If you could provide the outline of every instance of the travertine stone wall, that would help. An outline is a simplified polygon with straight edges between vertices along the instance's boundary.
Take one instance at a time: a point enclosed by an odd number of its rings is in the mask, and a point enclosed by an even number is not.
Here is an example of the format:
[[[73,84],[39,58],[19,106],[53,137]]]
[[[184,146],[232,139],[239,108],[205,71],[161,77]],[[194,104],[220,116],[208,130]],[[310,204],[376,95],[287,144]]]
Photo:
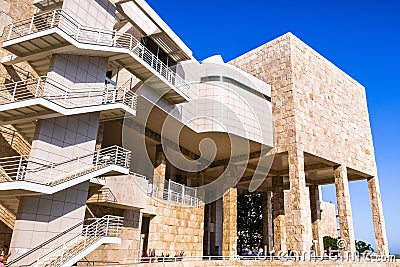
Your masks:
[[[343,249],[350,251],[355,251],[355,241],[353,224],[350,197],[348,181],[347,172],[347,168],[343,165],[339,165],[334,169],[334,173],[336,190],[336,194],[338,210],[339,225],[340,233],[340,238],[346,241],[347,247]]]
[[[272,85],[272,98],[275,134],[275,143],[278,152],[287,151],[289,147],[295,144],[308,153],[336,162],[342,162],[349,167],[371,175],[376,174],[376,167],[365,92],[365,88],[292,34],[288,33],[259,47],[235,59],[230,63]]]
[[[280,251],[286,251],[286,242],[285,219],[285,196],[283,188],[283,177],[272,177],[272,186],[274,191],[273,194],[273,224],[274,232],[273,230],[274,236],[274,244],[275,256]]]
[[[224,193],[223,200],[223,227],[222,240],[223,238],[222,245],[222,256],[232,256],[237,255],[237,188],[230,188]]]
[[[312,232],[314,247],[313,247],[316,252],[316,255],[321,256],[323,255],[324,251],[322,230],[322,227],[321,206],[319,186],[311,186],[309,187],[310,197],[311,218],[312,228]],[[335,218],[333,218],[334,220],[335,222]]]
[[[155,161],[155,165],[152,183],[156,189],[160,192],[164,190],[166,175],[166,158],[161,145],[157,145],[156,148]]]
[[[96,215],[96,217],[100,217],[109,214],[111,214],[124,217],[123,227],[121,233],[121,244],[106,244],[101,246],[87,256],[86,255],[86,259],[95,261],[112,262],[125,262],[129,259],[136,258],[142,256],[139,254],[140,248],[140,241],[141,227],[142,215],[139,210],[123,210],[110,208],[100,207],[102,206],[90,205],[91,209]]]
[[[8,29],[7,25],[15,21],[24,19],[29,18],[33,15],[35,8],[32,4],[32,1],[24,0],[0,0],[0,45],[1,47],[8,34]],[[30,65],[25,62],[22,63],[16,64],[17,67],[10,66],[6,68],[4,65],[0,64],[0,84],[4,83],[5,79],[11,78],[17,81],[25,77],[29,71],[29,76],[37,76],[35,70],[34,72]],[[10,53],[0,47],[0,58],[10,54]],[[20,74],[24,73],[24,75]]]
[[[150,224],[148,244],[148,249],[155,249],[157,255],[161,255],[161,253],[168,254],[174,256],[177,252],[184,251],[186,256],[201,256],[203,253],[204,216],[204,205],[202,204],[199,208],[179,206],[170,204],[148,197],[147,202],[149,206],[155,207],[155,216],[150,220]]]
[[[338,226],[336,220],[336,208],[335,204],[331,203],[323,202],[323,200],[320,204],[321,210],[321,227],[320,232],[322,237],[326,236],[330,236],[336,238],[338,237]]]
[[[311,214],[309,198],[309,191],[306,186],[306,182],[304,168],[304,152],[298,149],[294,149],[288,151],[289,171],[289,176],[290,188],[288,192],[289,199],[285,200],[288,204],[288,208],[285,216],[285,220],[287,249],[299,251],[309,251],[312,245],[312,241]]]
[[[263,244],[266,248],[267,252],[272,251],[273,249],[273,227],[272,200],[272,193],[271,191],[267,191],[263,193],[263,217],[262,215],[263,221]]]
[[[385,223],[383,215],[383,210],[380,192],[378,178],[377,176],[368,179],[368,188],[369,192],[370,202],[372,213],[372,219],[375,233],[377,253],[387,255],[389,254],[388,241],[387,239]]]

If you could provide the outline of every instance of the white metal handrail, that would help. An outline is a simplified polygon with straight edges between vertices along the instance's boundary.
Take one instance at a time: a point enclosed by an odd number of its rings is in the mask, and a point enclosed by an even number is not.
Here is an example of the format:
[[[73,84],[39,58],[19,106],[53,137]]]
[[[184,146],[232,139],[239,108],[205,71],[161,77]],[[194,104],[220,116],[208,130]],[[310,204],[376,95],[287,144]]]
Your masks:
[[[95,218],[91,224],[83,226],[82,232],[76,234],[68,238],[56,245],[52,249],[38,256],[35,266],[40,266],[48,260],[52,260],[52,264],[56,266],[61,266],[70,259],[92,245],[97,240],[104,237],[119,237],[121,233],[121,229],[123,225],[123,217],[108,215],[106,215],[101,218]]]
[[[58,9],[53,11],[37,14],[31,18],[15,22],[10,25],[7,41],[34,33],[39,32],[53,28],[58,28],[76,40],[81,43],[92,44],[113,47],[124,48],[129,50],[141,59],[165,79],[172,85],[186,96],[188,96],[188,91],[190,87],[184,80],[142,44],[132,34],[84,26],[79,23],[72,17],[62,10]]]
[[[30,156],[19,156],[0,158],[0,167],[9,178],[9,182],[16,181],[24,181],[33,182],[46,185],[55,185],[75,178],[110,165],[116,165],[128,169],[130,166],[131,152],[123,148],[116,146],[112,146],[92,153],[57,163]]]
[[[69,88],[45,76],[44,76],[11,83],[0,85],[0,104],[5,104],[37,98],[43,98],[66,108],[72,108],[97,105],[120,102],[135,110],[137,106],[137,95],[133,92],[125,87],[120,87],[109,84],[104,84],[103,86],[95,88],[80,88],[75,89]]]
[[[148,194],[149,196],[163,200],[174,204],[193,207],[198,207],[200,206],[200,202],[199,198],[188,195],[182,194],[181,192],[177,192],[172,190],[165,189],[162,191],[159,190],[151,184],[149,185]]]

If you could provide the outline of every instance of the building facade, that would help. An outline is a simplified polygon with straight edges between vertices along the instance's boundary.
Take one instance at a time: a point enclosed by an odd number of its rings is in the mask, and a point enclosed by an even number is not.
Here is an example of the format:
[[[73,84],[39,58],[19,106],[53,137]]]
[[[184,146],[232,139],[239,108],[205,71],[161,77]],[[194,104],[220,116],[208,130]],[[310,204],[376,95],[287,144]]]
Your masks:
[[[237,254],[237,195],[255,191],[264,193],[263,213],[264,243],[268,251],[308,251],[312,245],[320,256],[323,252],[323,235],[337,235],[335,207],[321,201],[320,185],[336,184],[340,238],[346,241],[348,251],[355,251],[353,226],[348,182],[366,179],[369,189],[377,253],[389,254],[364,88],[293,35],[288,33],[228,63],[217,56],[198,62],[184,43],[144,0],[121,1],[95,0],[29,1],[0,1],[0,31],[2,40],[0,75],[0,242],[10,245],[12,254],[8,262],[10,266],[35,265],[69,266],[82,260],[106,263],[130,263],[154,250],[157,255],[172,256],[183,251],[186,256],[220,255],[233,256]]]

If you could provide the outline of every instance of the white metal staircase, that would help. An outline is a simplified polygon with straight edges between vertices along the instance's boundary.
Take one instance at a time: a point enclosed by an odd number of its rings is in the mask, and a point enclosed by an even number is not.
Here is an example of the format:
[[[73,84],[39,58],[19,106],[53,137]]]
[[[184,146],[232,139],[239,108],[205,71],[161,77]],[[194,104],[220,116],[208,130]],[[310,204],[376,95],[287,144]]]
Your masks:
[[[119,244],[121,241],[120,236],[123,223],[123,217],[107,215],[100,218],[94,218],[92,223],[83,226],[82,231],[79,231],[72,235],[71,232],[76,231],[76,228],[81,227],[82,223],[71,227],[71,228],[20,256],[7,264],[7,266],[33,266],[37,267],[41,266],[52,267],[71,266],[78,261],[103,244]],[[34,261],[29,264],[20,264],[30,258],[35,252],[37,255],[39,251],[40,253]]]
[[[188,91],[190,87],[184,80],[142,44],[132,35],[128,33],[96,28],[79,24],[75,19],[62,10],[55,10],[49,12],[37,14],[31,18],[15,22],[10,25],[9,32],[7,38],[3,45],[4,48],[17,56],[12,55],[4,59],[3,62],[8,65],[23,61],[28,61],[35,69],[38,73],[43,74],[46,72],[49,61],[43,62],[48,54],[65,51],[68,45],[68,51],[83,49],[87,51],[91,50],[93,54],[98,54],[107,55],[111,61],[123,66],[137,77],[144,81],[152,77],[156,78],[153,84],[155,89],[165,93],[167,97],[173,102],[180,103],[189,100]],[[35,45],[23,45],[24,42],[33,44],[36,42],[40,42],[39,51]],[[33,51],[26,47],[36,47]]]
[[[34,78],[6,84],[0,86],[0,125],[11,124],[25,136],[29,138],[33,137],[34,128],[32,122],[37,119],[42,119],[61,116],[65,116],[100,111],[100,120],[106,120],[123,118],[126,112],[136,116],[137,95],[123,86],[114,86],[110,84],[105,84],[96,88],[69,88],[47,77],[42,77]],[[31,127],[24,126],[29,123]]]
[[[0,168],[3,172],[3,176],[8,178],[4,181],[0,181],[0,191],[5,192],[0,195],[0,199],[7,193],[15,196],[22,195],[29,195],[33,193],[51,194],[80,183],[102,175],[111,174],[129,174],[131,152],[123,148],[116,146],[112,146],[89,154],[57,163],[48,161],[30,156],[20,156],[0,158]]]

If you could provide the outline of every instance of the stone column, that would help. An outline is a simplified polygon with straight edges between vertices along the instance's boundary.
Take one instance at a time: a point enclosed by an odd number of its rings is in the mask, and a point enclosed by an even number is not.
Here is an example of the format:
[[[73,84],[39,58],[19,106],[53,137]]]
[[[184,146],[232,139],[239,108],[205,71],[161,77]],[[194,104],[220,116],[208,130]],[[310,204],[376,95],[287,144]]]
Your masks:
[[[376,249],[378,254],[384,255],[388,255],[389,253],[388,243],[387,239],[385,223],[380,192],[379,182],[377,176],[368,179],[368,186],[370,201],[372,215],[372,219],[374,228],[376,244]]]
[[[273,243],[272,212],[272,193],[271,191],[267,191],[263,193],[263,246],[264,244],[265,253],[268,253],[273,250]]]
[[[334,174],[336,190],[336,194],[338,210],[339,222],[340,235],[340,239],[342,239],[346,242],[347,246],[346,248],[343,248],[343,250],[348,251],[356,251],[355,245],[355,241],[352,216],[350,197],[348,182],[347,169],[345,165],[340,165],[334,168]]]
[[[296,148],[293,148],[288,151],[289,175],[290,188],[287,194],[291,197],[287,201],[287,211],[285,217],[285,223],[287,239],[287,249],[299,252],[299,253],[309,251],[312,245],[312,235],[311,222],[310,218],[311,216],[309,194],[306,184],[304,165],[304,152]]]
[[[232,256],[237,255],[237,188],[232,188],[227,190],[223,197],[223,232],[222,253],[223,256]]]
[[[273,217],[272,215],[273,223],[273,235],[274,239],[273,243],[276,256],[280,251],[287,252],[286,246],[286,242],[285,219],[285,211],[283,183],[283,177],[272,177],[272,186],[274,191],[273,196]]]
[[[317,256],[322,256],[324,252],[323,239],[323,237],[321,231],[321,214],[320,199],[319,186],[311,186],[309,187],[310,199],[311,219],[312,227],[312,234],[314,245],[314,249]],[[318,241],[316,242],[316,244],[314,240]]]
[[[161,145],[157,145],[156,149],[155,160],[155,167],[153,177],[153,184],[154,188],[158,190],[159,192],[163,192],[164,188],[166,173],[166,159]]]

